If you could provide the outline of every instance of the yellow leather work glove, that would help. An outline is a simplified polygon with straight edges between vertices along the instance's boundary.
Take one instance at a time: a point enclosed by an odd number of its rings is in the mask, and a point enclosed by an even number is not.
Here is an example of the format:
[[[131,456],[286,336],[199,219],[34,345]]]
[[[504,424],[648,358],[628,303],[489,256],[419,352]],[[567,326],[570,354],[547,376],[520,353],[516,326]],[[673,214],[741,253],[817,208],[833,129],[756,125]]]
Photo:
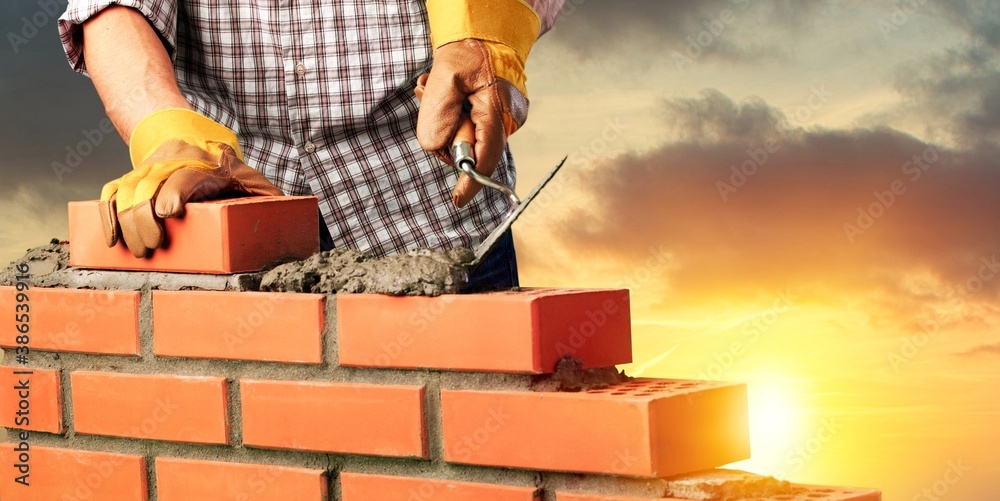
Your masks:
[[[284,195],[281,191],[256,170],[246,165],[235,133],[226,127],[194,111],[178,108],[159,110],[147,116],[134,128],[129,145],[133,171],[104,185],[99,206],[102,225],[107,245],[112,248],[121,237],[135,258],[145,257],[165,242],[162,218],[183,216],[185,203],[214,197],[224,192],[234,191],[254,195]]]
[[[541,30],[541,21],[534,9],[522,0],[426,0],[434,55],[434,64],[429,74],[420,77],[416,91],[421,102],[417,126],[417,138],[423,148],[434,153],[445,162],[452,164],[449,147],[462,119],[462,108],[467,99],[471,105],[470,117],[475,127],[475,146],[476,170],[490,176],[498,165],[508,137],[524,124],[529,110],[524,71],[526,59]],[[463,174],[456,185],[453,195],[454,203],[461,208],[476,195],[482,186]]]

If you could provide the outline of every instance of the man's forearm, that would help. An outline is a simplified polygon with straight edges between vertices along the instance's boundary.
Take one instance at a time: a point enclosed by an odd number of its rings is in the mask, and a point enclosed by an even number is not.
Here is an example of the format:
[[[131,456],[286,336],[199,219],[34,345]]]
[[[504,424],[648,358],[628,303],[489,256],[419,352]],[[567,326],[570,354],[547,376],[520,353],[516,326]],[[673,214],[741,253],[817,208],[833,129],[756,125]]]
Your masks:
[[[84,56],[89,74],[105,106],[108,115],[125,141],[129,142],[133,129],[141,119],[155,111],[167,108],[191,108],[177,86],[173,66],[166,49],[159,37],[143,15],[137,11],[127,7],[113,6],[106,9],[85,23],[83,27],[84,39]]]
[[[542,27],[540,35],[552,28],[564,4],[565,0],[526,0],[526,3],[533,7],[538,14],[542,22]]]

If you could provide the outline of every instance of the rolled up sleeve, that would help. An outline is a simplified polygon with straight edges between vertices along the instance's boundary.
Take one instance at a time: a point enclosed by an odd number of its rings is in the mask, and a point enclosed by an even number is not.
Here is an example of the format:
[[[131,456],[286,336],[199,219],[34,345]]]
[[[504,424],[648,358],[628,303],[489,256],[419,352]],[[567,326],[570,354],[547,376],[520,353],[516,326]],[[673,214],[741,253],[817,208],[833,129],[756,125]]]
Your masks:
[[[178,0],[69,0],[67,9],[59,19],[58,24],[61,41],[68,61],[75,71],[86,73],[86,67],[83,54],[83,37],[82,24],[109,6],[118,5],[135,9],[146,17],[164,42],[171,57],[175,55]]]

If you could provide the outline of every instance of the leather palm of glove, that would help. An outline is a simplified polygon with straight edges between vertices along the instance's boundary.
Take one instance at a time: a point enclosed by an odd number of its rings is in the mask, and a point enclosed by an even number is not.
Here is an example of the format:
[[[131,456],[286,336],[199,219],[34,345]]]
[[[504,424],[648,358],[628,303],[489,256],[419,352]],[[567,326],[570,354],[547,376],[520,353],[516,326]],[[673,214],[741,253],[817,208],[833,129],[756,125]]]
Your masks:
[[[121,238],[135,257],[145,257],[164,244],[165,235],[162,218],[183,216],[185,203],[216,197],[221,193],[233,191],[254,195],[283,195],[282,191],[269,182],[262,174],[245,164],[235,133],[226,127],[194,111],[178,108],[156,111],[143,119],[134,129],[129,146],[133,171],[103,186],[99,207],[106,244],[112,248]]]
[[[430,73],[419,77],[415,91],[421,102],[417,126],[417,138],[422,147],[448,164],[453,165],[449,149],[453,138],[462,120],[471,119],[475,128],[475,146],[476,170],[487,175],[492,175],[500,161],[508,137],[524,124],[528,113],[528,102],[525,84],[524,65],[531,47],[539,36],[542,23],[537,13],[522,0],[427,0],[427,7],[435,61]],[[463,173],[453,191],[453,201],[457,207],[465,206],[483,187]],[[461,112],[467,101],[471,108],[467,117]]]

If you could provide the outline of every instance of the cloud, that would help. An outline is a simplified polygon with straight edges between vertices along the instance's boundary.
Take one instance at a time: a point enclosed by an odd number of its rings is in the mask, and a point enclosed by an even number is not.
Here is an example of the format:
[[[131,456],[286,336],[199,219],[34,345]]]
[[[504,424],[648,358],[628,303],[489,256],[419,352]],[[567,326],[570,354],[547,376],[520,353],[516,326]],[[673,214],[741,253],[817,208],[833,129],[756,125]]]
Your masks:
[[[942,14],[945,19],[962,28],[973,36],[975,40],[994,48],[1000,48],[1000,3],[987,0],[954,0],[947,2],[931,2],[931,8]]]
[[[759,98],[751,97],[739,105],[716,89],[703,90],[701,98],[676,98],[663,101],[666,119],[675,136],[685,141],[696,143],[758,139],[775,136],[781,129],[787,127],[788,123],[784,115]]]
[[[910,120],[926,122],[930,136],[946,138],[952,143],[962,146],[973,146],[977,143],[986,141],[1000,144],[1000,60],[995,49],[981,46],[970,46],[952,49],[924,60],[903,65],[897,73],[896,88],[906,99],[906,103],[895,111]]]
[[[962,356],[983,356],[1000,355],[1000,343],[994,343],[992,344],[981,344],[959,354]]]
[[[550,37],[583,59],[592,60],[618,59],[627,53],[629,61],[640,70],[652,59],[659,60],[668,59],[674,54],[716,57],[729,61],[744,63],[783,58],[789,49],[780,36],[788,30],[805,30],[818,20],[815,14],[824,12],[832,6],[828,0],[674,0],[667,2],[659,0],[637,0],[626,3],[579,0],[568,0]],[[765,20],[770,30],[766,33],[754,30],[741,37],[734,36],[746,19],[754,19],[753,26]],[[685,52],[690,44],[693,53]]]
[[[972,301],[994,297],[1000,289],[1000,233],[994,231],[1000,221],[1000,151],[987,147],[965,151],[952,151],[889,128],[842,130],[806,130],[792,126],[782,112],[758,99],[737,102],[716,91],[707,91],[701,98],[666,101],[665,105],[678,123],[692,128],[692,137],[650,150],[598,162],[569,182],[589,200],[552,225],[551,234],[568,254],[609,258],[640,267],[652,249],[662,248],[673,257],[673,265],[662,276],[679,300],[703,301],[707,298],[737,297],[790,288],[837,300],[880,292],[897,301],[933,301],[947,307],[958,297]],[[559,267],[557,254],[545,265]],[[537,251],[530,258],[545,260]]]
[[[888,110],[880,110],[865,118],[867,123],[892,123],[916,132],[922,136],[964,148],[974,147],[977,143],[986,142],[1000,143],[1000,55],[997,50],[1000,46],[1000,3],[977,0],[958,0],[951,2],[926,2],[914,14],[924,16],[939,26],[949,24],[956,28],[949,46],[927,51],[923,56],[899,63],[895,69],[894,86],[903,99],[901,103]],[[912,124],[922,124],[922,130],[915,129]]]

